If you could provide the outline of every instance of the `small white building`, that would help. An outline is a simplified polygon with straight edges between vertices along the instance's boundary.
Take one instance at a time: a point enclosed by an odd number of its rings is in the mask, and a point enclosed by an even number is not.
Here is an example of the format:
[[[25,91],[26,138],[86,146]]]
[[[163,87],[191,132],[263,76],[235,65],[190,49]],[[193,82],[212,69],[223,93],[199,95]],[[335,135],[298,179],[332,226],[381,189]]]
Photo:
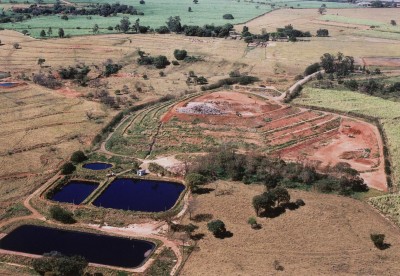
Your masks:
[[[141,169],[137,170],[137,175],[140,176],[145,176],[146,174],[146,170],[144,169]]]

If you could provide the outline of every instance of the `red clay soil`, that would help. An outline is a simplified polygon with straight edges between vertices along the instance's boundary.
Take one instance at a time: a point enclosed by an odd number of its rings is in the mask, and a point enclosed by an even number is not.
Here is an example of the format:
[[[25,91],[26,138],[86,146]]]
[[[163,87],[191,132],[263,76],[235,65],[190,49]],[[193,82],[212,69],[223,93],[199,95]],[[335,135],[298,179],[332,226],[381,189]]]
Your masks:
[[[319,164],[319,169],[329,166],[333,166],[339,162],[345,162],[350,163],[351,167],[359,171],[364,179],[368,186],[376,189],[386,191],[387,187],[386,178],[384,170],[382,142],[378,129],[374,126],[366,122],[349,118],[344,118],[338,131],[329,139],[318,139],[316,142],[310,141],[299,146],[288,148],[280,152],[280,156],[285,159],[296,160],[303,157],[310,161],[317,161]]]
[[[168,121],[175,118],[182,122],[181,126],[188,131],[183,131],[177,142],[176,146],[183,142],[188,144],[201,145],[203,139],[189,135],[192,124],[182,123],[197,120],[196,127],[203,129],[203,135],[213,138],[221,142],[240,141],[244,143],[253,144],[268,150],[273,154],[287,160],[304,160],[318,165],[317,169],[323,169],[329,166],[333,166],[340,162],[346,162],[360,172],[368,186],[381,190],[387,191],[386,176],[384,172],[382,140],[376,127],[366,122],[345,117],[330,113],[288,106],[272,100],[266,100],[251,94],[238,92],[222,91],[204,95],[197,98],[179,102],[162,117],[161,121],[166,123],[164,131],[168,131]],[[189,114],[179,113],[179,108],[186,107],[189,103],[210,104],[214,109],[221,111],[221,115]],[[225,130],[221,131],[222,126]]]
[[[64,87],[57,90],[55,91],[60,94],[68,98],[76,98],[82,96],[82,94],[73,89],[72,89],[68,87]]]

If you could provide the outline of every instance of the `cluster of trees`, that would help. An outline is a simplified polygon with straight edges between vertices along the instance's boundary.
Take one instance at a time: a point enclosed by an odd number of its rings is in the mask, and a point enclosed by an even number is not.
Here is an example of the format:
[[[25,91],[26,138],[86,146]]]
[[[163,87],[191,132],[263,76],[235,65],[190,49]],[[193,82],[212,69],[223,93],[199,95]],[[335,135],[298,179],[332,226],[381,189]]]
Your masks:
[[[73,6],[62,5],[58,0],[54,5],[50,6],[51,5],[42,6],[34,4],[26,8],[15,8],[13,12],[20,14],[27,14],[33,16],[50,15],[59,14],[63,14],[64,19],[68,20],[68,15],[99,15],[105,17],[112,16],[116,16],[118,13],[134,15],[143,15],[143,13],[138,12],[137,9],[132,6],[117,3],[109,4],[108,3],[92,5],[86,7],[80,8]]]
[[[84,86],[86,86],[88,81],[88,74],[91,70],[88,66],[83,63],[79,64],[78,63],[75,67],[70,66],[66,68],[61,67],[58,71],[59,74],[62,79],[74,80],[77,84]]]
[[[269,40],[269,34],[264,30],[263,29],[262,34],[252,34],[247,26],[243,26],[242,33],[241,32],[242,37],[246,43],[250,43],[254,41],[256,39],[260,41],[264,41],[265,42]]]
[[[72,224],[76,222],[77,221],[73,218],[73,214],[57,205],[55,205],[49,208],[51,209],[49,210],[50,214],[51,217],[56,220],[66,224]]]
[[[234,147],[228,145],[224,145],[211,151],[208,155],[200,157],[194,162],[189,169],[186,179],[187,183],[194,189],[203,184],[216,179],[231,179],[235,181],[241,181],[246,184],[255,183],[263,183],[268,189],[273,189],[279,185],[288,188],[295,188],[314,189],[325,193],[337,192],[343,195],[349,195],[355,192],[367,191],[368,188],[363,179],[359,177],[359,173],[347,164],[340,164],[334,167],[326,174],[319,173],[312,167],[297,163],[289,163],[277,158],[273,158],[253,153],[245,155],[237,153]]]
[[[157,56],[153,57],[149,55],[146,55],[143,51],[139,51],[139,53],[140,57],[137,59],[137,63],[140,65],[152,65],[158,69],[162,69],[171,64],[170,63],[170,62],[166,56],[162,55]]]
[[[289,25],[285,26],[282,28],[277,28],[276,32],[274,32],[270,34],[273,39],[282,38],[288,38],[291,42],[297,41],[297,38],[300,37],[311,37],[311,33],[308,31],[305,32],[295,29],[294,28],[290,23]]]
[[[41,258],[34,259],[32,263],[34,269],[38,274],[43,275],[68,276],[83,275],[85,270],[88,265],[87,261],[84,257],[80,256],[65,256],[58,252],[50,252],[52,253],[45,254],[45,256]]]
[[[398,3],[394,2],[390,3],[388,2],[382,3],[384,2],[377,0],[379,1],[372,1],[371,3],[371,7],[376,8],[387,8],[396,7],[396,4]]]
[[[318,30],[317,31],[317,37],[328,37],[329,35],[329,31],[326,29],[320,29]]]
[[[260,195],[255,195],[257,196],[253,197],[252,203],[255,210],[257,216],[260,216],[262,211],[266,212],[274,208],[281,207],[282,204],[286,204],[290,202],[290,196],[289,192],[284,188],[279,186],[268,190]]]
[[[390,83],[391,84],[386,84],[380,80],[370,78],[372,79],[364,80],[354,80],[356,79],[345,80],[343,83],[344,86],[349,89],[353,91],[357,91],[371,95],[378,94],[383,94],[383,95],[392,93],[396,93],[400,92],[400,82]]]
[[[239,76],[231,77],[223,79],[220,80],[215,83],[209,85],[205,85],[201,87],[202,92],[203,91],[216,89],[222,87],[226,85],[232,85],[236,84],[245,85],[251,84],[260,80],[257,77],[241,75]]]
[[[335,74],[339,78],[345,77],[347,76],[354,71],[354,58],[351,56],[346,56],[342,53],[339,52],[337,55],[327,53],[323,54],[320,59],[321,60],[320,64],[327,74]]]
[[[104,76],[108,77],[113,74],[117,73],[118,71],[122,69],[122,65],[110,62],[109,62],[105,64],[105,68],[103,74]]]
[[[173,17],[169,17],[168,21],[166,22],[166,26],[161,26],[154,30],[158,33],[167,33],[171,32],[178,33],[182,33],[187,36],[208,37],[228,37],[229,33],[233,28],[233,24],[227,24],[220,26],[216,26],[207,24],[203,26],[191,25],[183,25],[182,27],[180,16],[175,16]]]
[[[61,87],[62,85],[62,83],[51,74],[50,73],[46,74],[41,72],[40,73],[34,74],[32,79],[34,83],[38,84],[45,87],[52,89],[57,89]]]

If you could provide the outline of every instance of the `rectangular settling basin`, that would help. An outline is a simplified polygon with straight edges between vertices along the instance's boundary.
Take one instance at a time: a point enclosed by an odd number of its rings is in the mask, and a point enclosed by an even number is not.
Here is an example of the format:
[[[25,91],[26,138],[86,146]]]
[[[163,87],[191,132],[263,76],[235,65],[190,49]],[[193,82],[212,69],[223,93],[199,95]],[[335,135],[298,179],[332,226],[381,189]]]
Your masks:
[[[95,182],[75,181],[70,181],[64,186],[63,186],[52,195],[51,200],[59,202],[78,204],[82,203],[93,191],[97,188],[99,184]]]
[[[0,249],[39,255],[53,251],[57,251],[66,256],[79,255],[85,257],[88,262],[112,266],[127,268],[135,268],[142,265],[147,258],[155,250],[155,244],[147,241],[125,238],[82,232],[65,230],[40,226],[28,225],[24,225],[17,228],[0,240]]]

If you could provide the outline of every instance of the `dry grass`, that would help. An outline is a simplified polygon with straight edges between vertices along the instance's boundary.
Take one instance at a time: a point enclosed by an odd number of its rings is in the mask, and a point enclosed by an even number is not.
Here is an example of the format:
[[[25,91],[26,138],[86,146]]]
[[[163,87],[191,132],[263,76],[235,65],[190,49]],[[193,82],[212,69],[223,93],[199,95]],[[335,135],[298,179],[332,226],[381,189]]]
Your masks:
[[[208,275],[272,275],[276,273],[273,263],[276,259],[284,268],[284,273],[290,275],[330,275],[337,274],[342,275],[359,274],[370,275],[397,274],[400,268],[397,260],[400,256],[400,251],[398,247],[400,243],[399,230],[393,226],[365,203],[348,198],[338,196],[291,190],[292,201],[300,197],[307,204],[294,211],[289,211],[274,219],[258,218],[258,222],[262,224],[262,230],[253,230],[247,223],[248,218],[255,215],[251,202],[253,196],[262,192],[264,188],[255,185],[247,186],[243,184],[228,182],[219,182],[218,189],[233,187],[233,195],[215,196],[214,192],[197,196],[198,208],[195,213],[212,213],[215,219],[220,219],[224,221],[228,230],[233,233],[233,237],[224,239],[218,239],[212,236],[207,230],[205,222],[199,223],[200,228],[195,232],[206,234],[205,238],[198,243],[199,249],[192,254],[183,269],[182,275],[202,275],[206,270]],[[384,251],[376,249],[370,239],[370,233],[385,233],[391,247]],[[215,184],[210,184],[210,188],[214,188]],[[188,217],[185,222],[189,223]]]

